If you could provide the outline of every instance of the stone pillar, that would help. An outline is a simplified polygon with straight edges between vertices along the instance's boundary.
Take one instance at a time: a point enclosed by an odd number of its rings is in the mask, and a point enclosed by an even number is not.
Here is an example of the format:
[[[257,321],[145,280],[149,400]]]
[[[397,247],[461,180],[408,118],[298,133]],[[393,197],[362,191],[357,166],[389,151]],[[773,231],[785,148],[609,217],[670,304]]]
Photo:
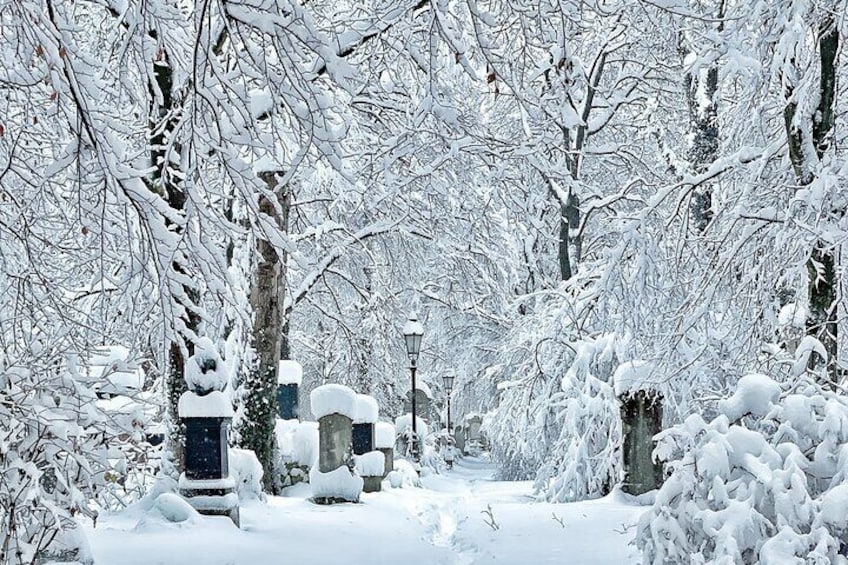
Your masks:
[[[184,468],[178,482],[180,494],[201,514],[227,516],[238,526],[240,522],[238,500],[233,479],[229,476],[227,431],[233,415],[231,400],[223,391],[229,381],[225,366],[211,341],[203,337],[195,346],[195,354],[188,358],[185,365],[185,379],[189,390],[180,397],[178,404],[178,413],[186,431],[186,440],[184,456]]]
[[[331,384],[321,386],[312,391],[310,398],[313,414],[318,418],[319,428],[319,447],[318,468],[313,468],[310,472],[310,482],[313,492],[313,501],[319,504],[331,504],[341,502],[357,502],[363,486],[363,480],[352,470],[354,466],[352,450],[352,422],[356,412],[356,394],[350,389],[342,385]]]
[[[384,422],[378,422],[375,426],[375,448],[379,451],[383,453],[385,461],[383,479],[393,470],[394,464],[394,447],[396,440],[395,428],[391,424]]]
[[[619,396],[624,441],[623,446],[623,472],[622,491],[632,495],[640,495],[660,487],[663,482],[663,468],[661,463],[654,461],[652,455],[655,445],[653,437],[662,431],[663,396],[658,392],[651,390],[637,390],[627,391]]]
[[[284,420],[299,419],[299,387],[302,381],[302,367],[298,362],[290,360],[283,360],[279,362],[278,371],[278,388],[277,392],[278,408],[278,418]]]

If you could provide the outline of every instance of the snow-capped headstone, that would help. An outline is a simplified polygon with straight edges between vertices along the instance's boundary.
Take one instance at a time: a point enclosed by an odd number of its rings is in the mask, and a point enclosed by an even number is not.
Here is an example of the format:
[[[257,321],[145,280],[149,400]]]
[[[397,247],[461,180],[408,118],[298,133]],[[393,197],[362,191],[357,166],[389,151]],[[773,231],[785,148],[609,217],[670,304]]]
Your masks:
[[[299,388],[302,382],[303,368],[297,361],[289,360],[280,360],[278,368],[278,388],[277,392],[278,408],[278,417],[284,420],[295,419],[299,419]]]
[[[383,479],[393,470],[394,456],[394,447],[396,439],[395,427],[391,424],[386,422],[379,422],[375,424],[375,448],[383,454],[385,461]]]
[[[372,492],[379,492],[381,489],[381,485],[385,472],[385,457],[382,452],[375,450],[363,454],[354,456],[356,470],[363,479],[363,491],[367,493]]]
[[[331,504],[339,502],[357,502],[363,486],[363,479],[350,469],[354,467],[352,457],[352,422],[357,412],[357,394],[346,386],[335,384],[327,384],[319,387],[312,391],[310,398],[313,413],[319,420],[319,447],[318,466],[311,469],[309,476],[314,502],[321,504]]]
[[[655,444],[653,437],[662,431],[663,396],[660,391],[653,364],[637,360],[621,364],[616,370],[613,377],[615,393],[619,400],[623,437],[623,464],[622,491],[632,495],[640,495],[660,487],[663,481],[662,463],[654,460],[652,455]]]
[[[378,418],[378,407],[376,399],[368,395],[360,394],[357,397],[357,408],[356,417],[354,418],[352,431],[353,435],[353,451],[355,455],[362,455],[374,450],[375,423]]]
[[[180,494],[200,513],[210,515],[222,515],[230,517],[238,527],[239,523],[238,497],[235,493],[235,484],[229,473],[227,432],[233,413],[231,402],[224,390],[229,380],[226,366],[209,338],[201,338],[195,346],[195,353],[186,360],[184,377],[189,390],[180,397],[178,405],[179,415],[186,431],[186,438],[184,470],[179,479]]]

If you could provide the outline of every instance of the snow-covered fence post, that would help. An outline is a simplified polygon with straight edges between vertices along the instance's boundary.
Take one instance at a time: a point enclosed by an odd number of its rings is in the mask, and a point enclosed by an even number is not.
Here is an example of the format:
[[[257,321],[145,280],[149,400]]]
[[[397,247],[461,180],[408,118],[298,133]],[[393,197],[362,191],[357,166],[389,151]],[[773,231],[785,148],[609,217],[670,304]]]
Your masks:
[[[375,450],[375,425],[377,421],[379,412],[376,400],[371,396],[360,394],[357,397],[357,411],[353,426],[353,451],[356,457],[356,467],[364,482],[364,492],[375,492],[380,491],[385,468],[385,455]]]
[[[346,386],[335,384],[327,384],[319,387],[312,391],[310,398],[312,411],[319,423],[319,448],[318,467],[311,469],[309,477],[315,503],[330,504],[340,502],[357,502],[363,487],[363,480],[355,473],[352,452],[352,420],[356,416],[357,396],[355,392]]]
[[[227,516],[238,526],[240,521],[238,502],[234,481],[229,475],[227,431],[233,414],[230,398],[223,391],[229,380],[226,368],[213,343],[207,338],[202,338],[195,347],[195,354],[186,360],[184,377],[189,390],[181,395],[178,405],[179,416],[186,429],[185,468],[179,479],[180,494],[201,514]]]
[[[395,427],[389,423],[383,422],[378,422],[375,426],[375,448],[384,455],[384,464],[383,479],[394,469],[394,447],[396,439]]]
[[[620,365],[614,375],[615,394],[619,400],[623,438],[623,470],[622,491],[632,495],[640,495],[663,486],[663,467],[661,462],[655,461],[652,455],[655,445],[654,436],[662,431],[663,409],[663,396],[656,384],[652,384],[650,377],[653,373],[653,365],[642,361],[632,361]]]
[[[299,386],[301,385],[303,372],[302,367],[297,361],[287,360],[280,360],[278,370],[278,388],[277,392],[278,408],[278,419],[287,420],[299,419]]]

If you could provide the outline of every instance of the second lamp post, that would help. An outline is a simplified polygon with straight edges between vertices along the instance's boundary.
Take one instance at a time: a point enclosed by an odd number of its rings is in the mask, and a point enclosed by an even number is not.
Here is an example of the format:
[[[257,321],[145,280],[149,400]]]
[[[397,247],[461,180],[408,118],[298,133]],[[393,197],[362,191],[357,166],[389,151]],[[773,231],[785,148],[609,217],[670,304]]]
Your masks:
[[[417,433],[416,416],[416,375],[417,363],[424,331],[423,326],[419,321],[416,312],[409,314],[409,318],[403,329],[403,333],[410,362],[410,366],[412,382],[411,399],[412,439],[412,454],[415,461],[419,461],[419,446]]]

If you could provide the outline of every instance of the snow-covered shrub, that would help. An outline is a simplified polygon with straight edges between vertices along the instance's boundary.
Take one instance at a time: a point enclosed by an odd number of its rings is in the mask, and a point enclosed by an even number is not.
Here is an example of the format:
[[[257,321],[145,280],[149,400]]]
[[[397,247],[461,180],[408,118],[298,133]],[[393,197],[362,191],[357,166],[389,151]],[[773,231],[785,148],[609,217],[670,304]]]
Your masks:
[[[277,419],[275,429],[276,445],[274,478],[277,489],[291,486],[300,482],[308,481],[309,471],[316,464],[318,457],[319,440],[318,423],[309,421],[301,422],[294,420],[281,420]]]
[[[500,404],[487,415],[482,428],[492,444],[492,455],[500,465],[500,477],[507,479],[534,479],[537,492],[548,500],[562,502],[602,496],[608,492],[618,479],[620,468],[621,425],[618,405],[611,382],[613,371],[624,359],[620,350],[627,340],[615,334],[603,334],[593,337],[569,338],[574,332],[573,297],[566,292],[555,301],[540,307],[513,330],[512,348],[504,353],[501,364],[492,370],[500,392]]]
[[[89,562],[90,556],[76,516],[96,517],[91,503],[111,490],[104,417],[96,407],[94,393],[77,379],[60,360],[48,351],[31,351],[26,364],[6,365],[0,354],[0,487],[0,563],[31,563],[46,556]]]
[[[668,463],[669,477],[658,492],[654,506],[641,518],[637,539],[646,564],[688,563],[837,563],[840,545],[848,540],[845,523],[848,512],[846,469],[848,462],[848,400],[803,378],[790,387],[782,386],[763,374],[743,376],[734,394],[718,404],[721,414],[709,423],[695,413],[682,423],[659,434],[655,455]]]
[[[252,500],[264,499],[264,494],[262,488],[263,469],[255,454],[249,450],[234,448],[229,448],[228,452],[229,466],[229,474],[235,483],[235,489],[241,502]]]

